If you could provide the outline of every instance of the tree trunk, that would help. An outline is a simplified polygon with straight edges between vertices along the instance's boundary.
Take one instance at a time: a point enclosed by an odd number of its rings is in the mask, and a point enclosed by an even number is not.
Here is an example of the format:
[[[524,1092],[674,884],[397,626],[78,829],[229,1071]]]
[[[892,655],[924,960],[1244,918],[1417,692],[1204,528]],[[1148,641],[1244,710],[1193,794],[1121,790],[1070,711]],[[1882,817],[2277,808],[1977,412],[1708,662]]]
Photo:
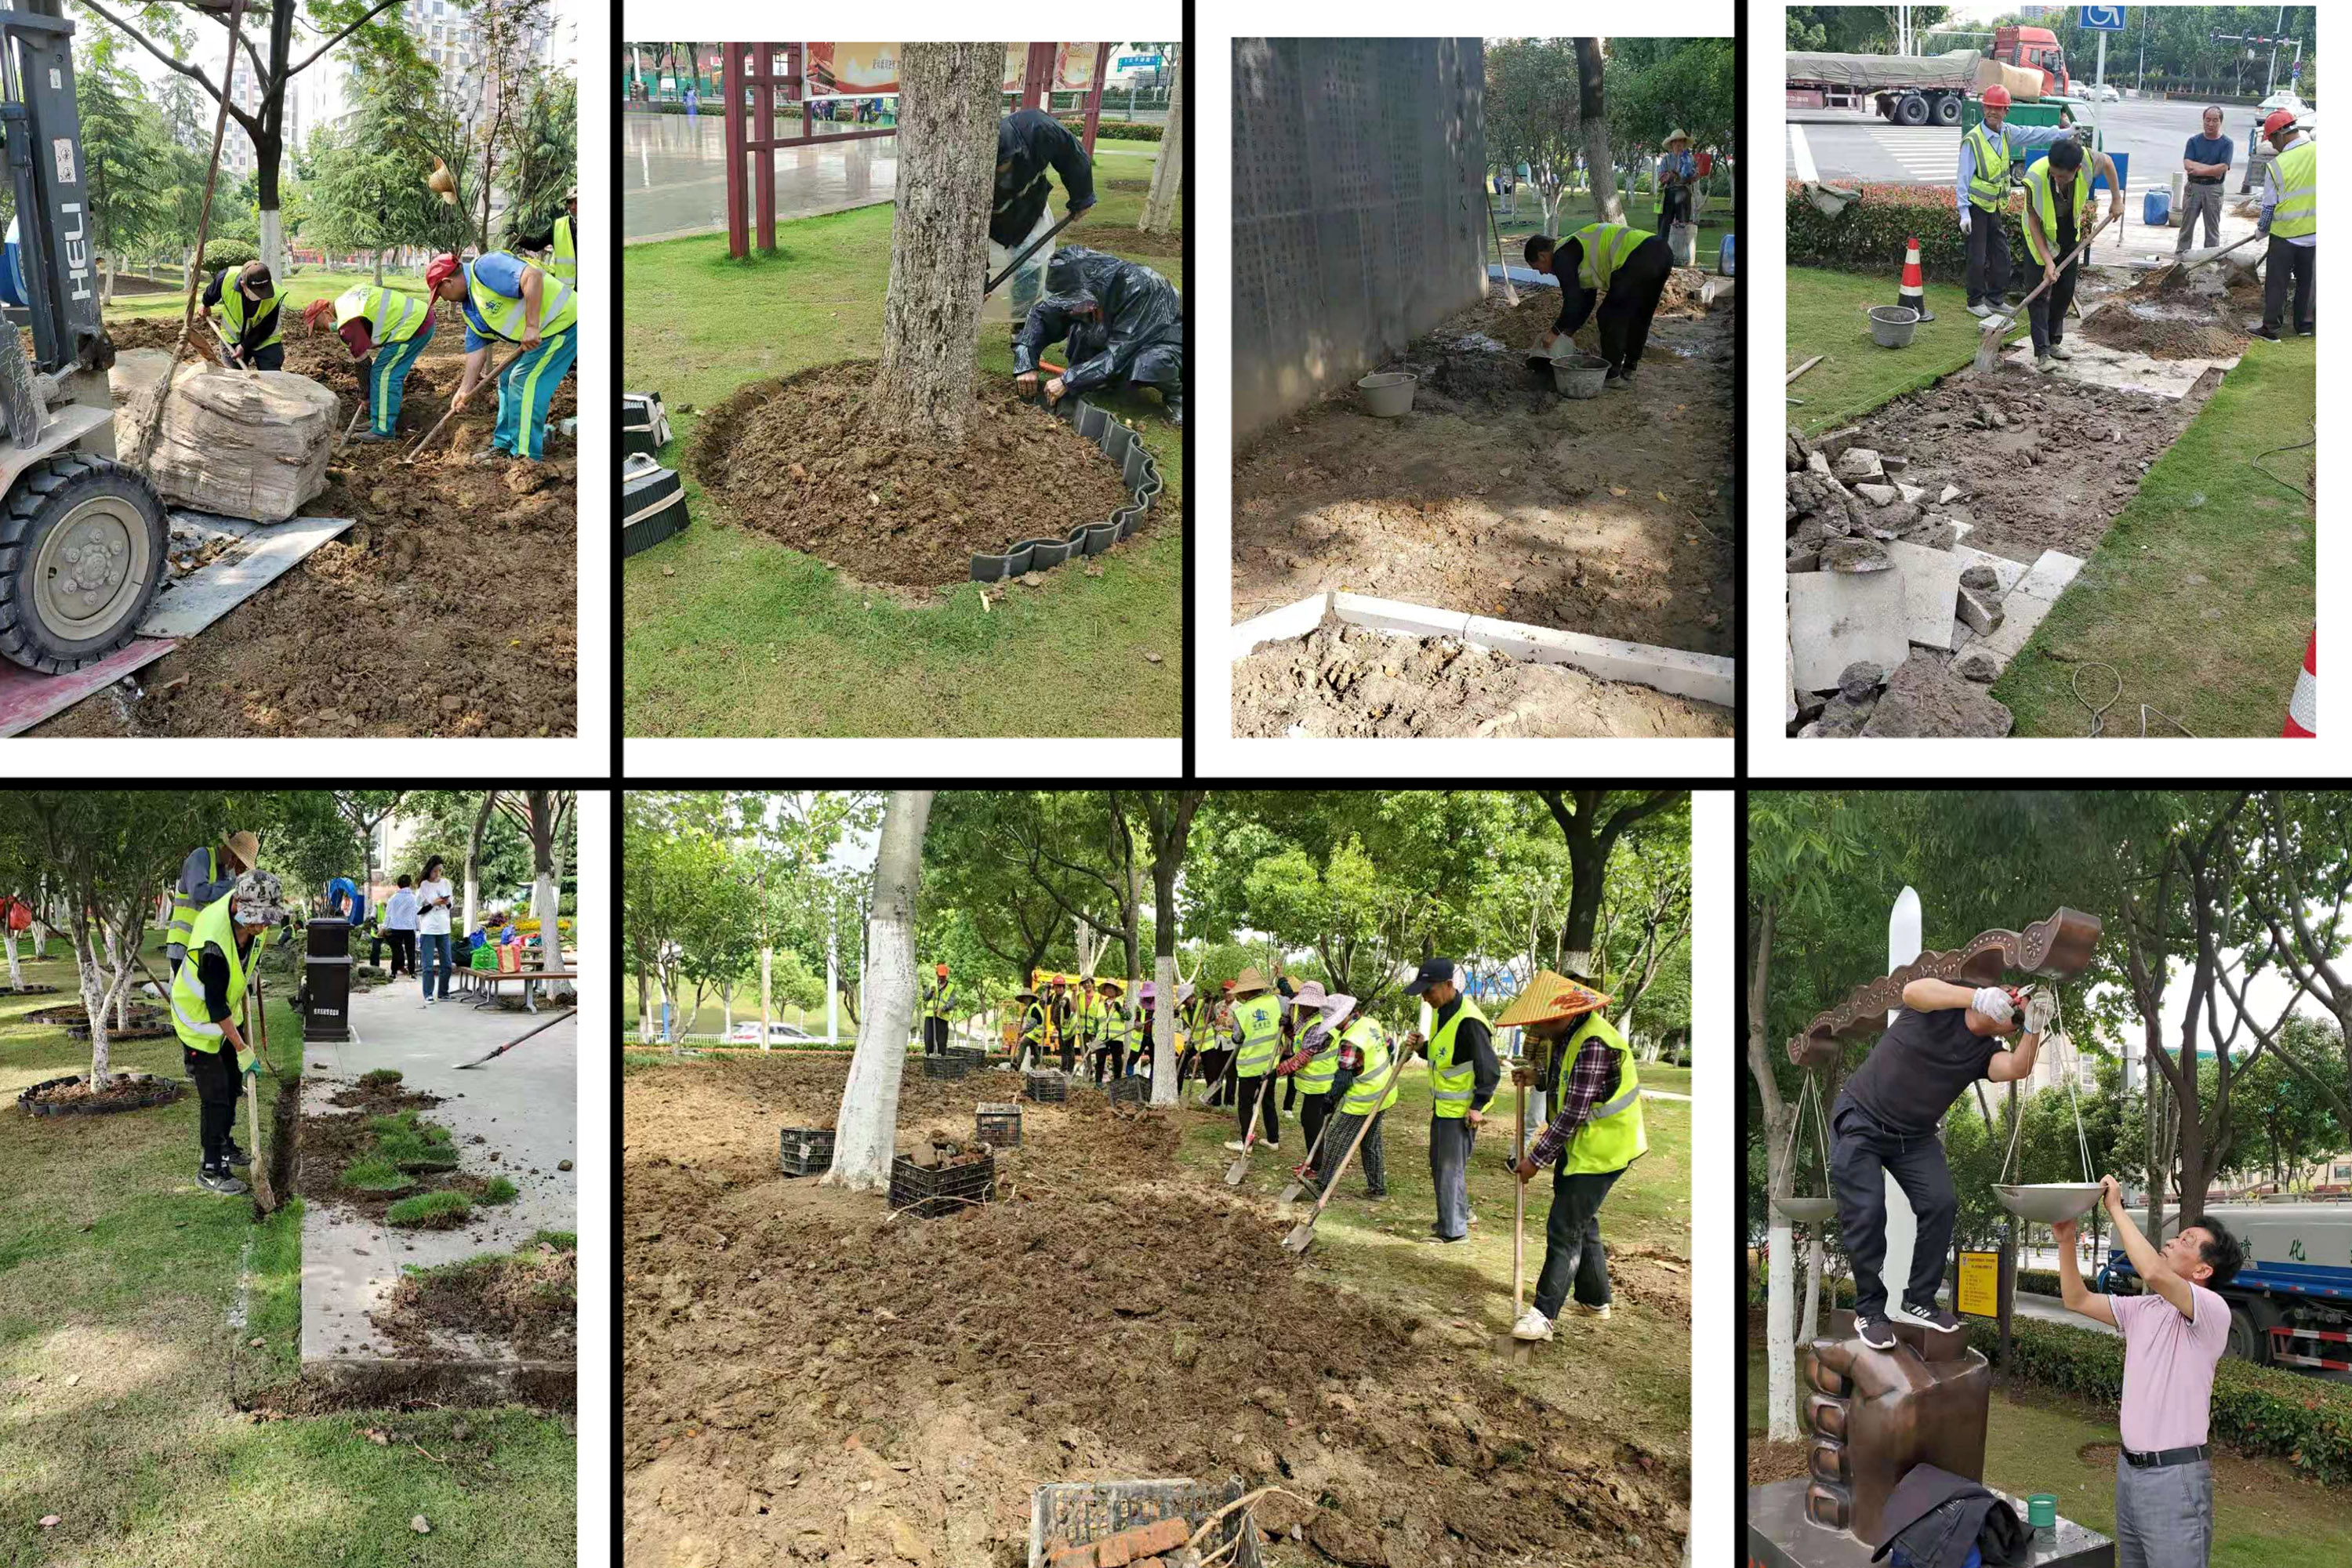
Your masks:
[[[1168,114],[1152,177],[1138,227],[1146,232],[1165,232],[1173,228],[1177,200],[1183,182],[1184,49],[1173,52]]]
[[[886,437],[959,446],[966,437],[973,413],[980,310],[988,266],[987,221],[992,204],[994,141],[1003,57],[1002,43],[907,43],[902,47],[898,146],[900,162],[880,368],[870,404],[877,430]]]
[[[770,1049],[772,1006],[772,948],[763,944],[761,952],[761,1049],[764,1052]]]
[[[113,1000],[115,1027],[127,1030],[129,1026],[127,1015],[128,980],[130,966],[125,961],[117,932],[110,927],[105,935],[109,976],[109,994]]]
[[[1174,953],[1176,942],[1174,889],[1176,868],[1171,865],[1163,871],[1160,858],[1155,856],[1153,868],[1155,910],[1153,1039],[1152,1104],[1171,1107],[1176,1103],[1173,1021],[1177,984]]]
[[[918,1002],[914,944],[923,838],[933,791],[893,791],[887,806],[873,878],[874,906],[866,969],[876,978],[837,1117],[834,1163],[822,1181],[856,1191],[886,1190],[895,1147],[895,1131],[900,1083],[908,1056],[906,1045]],[[997,46],[986,46],[998,51],[991,67],[991,93],[1002,57]]]
[[[462,930],[469,931],[476,928],[478,888],[478,863],[481,843],[489,816],[496,808],[498,791],[485,791],[469,837],[464,872],[463,923]]]
[[[648,975],[644,963],[641,958],[636,964],[638,1032],[640,1044],[650,1044],[653,1039],[653,1016],[650,1002]]]
[[[20,991],[24,985],[19,957],[17,936],[12,926],[0,933],[0,939],[5,939],[5,952],[8,967],[10,988]]]
[[[104,1089],[111,1083],[110,998],[97,954],[95,939],[86,921],[78,919],[72,935],[81,998],[91,1026],[91,1061],[89,1082],[93,1091]]]
[[[1796,1343],[1810,1343],[1818,1336],[1819,1309],[1822,1301],[1824,1251],[1820,1225],[1808,1226],[1808,1239],[1803,1282],[1803,1304],[1796,1339]]]
[[[1794,1268],[1792,1230],[1777,1207],[1770,1212],[1768,1235],[1768,1436],[1774,1441],[1794,1440],[1798,1436],[1792,1288]],[[1748,1059],[1764,1112],[1768,1158],[1768,1194],[1786,1191],[1786,1131],[1791,1112],[1779,1092],[1766,1037],[1766,1003],[1776,911],[1767,903],[1759,916],[1750,955],[1748,1004]]]
[[[1610,154],[1603,94],[1604,65],[1601,38],[1579,37],[1573,40],[1578,61],[1580,98],[1578,121],[1591,176],[1594,205],[1600,221],[1622,224],[1624,213],[1616,190],[1613,162]]]
[[[373,283],[379,287],[383,285],[385,251],[379,249],[373,253]]]

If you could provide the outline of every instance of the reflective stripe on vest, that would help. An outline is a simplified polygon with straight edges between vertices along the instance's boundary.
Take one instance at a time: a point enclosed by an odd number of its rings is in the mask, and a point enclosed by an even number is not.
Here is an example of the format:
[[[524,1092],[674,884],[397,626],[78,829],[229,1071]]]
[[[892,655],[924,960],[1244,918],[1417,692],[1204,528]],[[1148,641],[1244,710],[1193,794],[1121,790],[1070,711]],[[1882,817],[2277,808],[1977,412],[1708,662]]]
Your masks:
[[[1571,1136],[1565,1169],[1569,1174],[1605,1173],[1623,1169],[1648,1149],[1634,1054],[1626,1039],[1606,1020],[1594,1014],[1570,1037],[1564,1059],[1571,1064],[1585,1040],[1598,1036],[1615,1052],[1618,1068],[1617,1089],[1609,1100],[1594,1107],[1589,1120]]]
[[[932,1016],[946,1017],[954,1006],[955,996],[952,982],[926,985],[926,1005]]]
[[[240,347],[247,322],[276,310],[268,334],[254,347],[254,351],[282,343],[283,311],[278,309],[284,301],[283,292],[273,292],[259,302],[247,301],[233,277],[226,268],[222,278],[222,314],[228,326],[231,342]]]
[[[2276,237],[2294,238],[2316,233],[2316,143],[2307,137],[2277,155],[2273,164],[2280,189],[2280,198],[2273,209],[2270,233]]]
[[[1367,1117],[1394,1103],[1401,1085],[1397,1082],[1402,1060],[1391,1052],[1384,1034],[1373,1019],[1360,1019],[1340,1037],[1343,1043],[1355,1043],[1363,1055],[1363,1065],[1341,1102],[1342,1112]]]
[[[1581,254],[1578,269],[1579,280],[1588,289],[1605,289],[1614,271],[1639,244],[1655,236],[1628,226],[1598,223],[1581,227],[1570,237],[1580,244]]]
[[[1275,1064],[1279,1043],[1280,999],[1268,994],[1262,994],[1234,1005],[1234,1018],[1242,1037],[1235,1066],[1236,1076],[1246,1078],[1269,1074]]]
[[[2051,177],[2050,160],[2046,157],[2036,162],[2023,177],[2028,195],[2028,209],[2024,228],[2028,249],[2036,261],[2046,264],[2058,258],[2056,226],[2057,201],[2061,199]],[[2078,242],[2086,231],[2082,221],[2090,205],[2090,170],[2078,166],[2073,183],[2074,229]]]
[[[1027,1005],[1024,1010],[1021,1037],[1025,1041],[1043,1041],[1045,1032],[1045,1011],[1042,1003],[1032,1003]]]
[[[172,895],[172,911],[167,929],[167,945],[178,945],[184,949],[188,944],[197,911],[194,896],[175,886]],[[216,850],[207,846],[206,881],[208,885],[219,881]]]
[[[1104,997],[1102,1004],[1101,1036],[1107,1043],[1124,1045],[1129,1040],[1130,1033],[1129,1023],[1122,1005]]]
[[[187,958],[174,976],[170,991],[175,1033],[188,1048],[211,1054],[218,1054],[225,1034],[222,1026],[210,1020],[198,973],[203,952],[208,947],[222,952],[227,962],[229,983],[225,998],[233,1016],[244,998],[250,972],[249,961],[239,957],[230,910],[233,895],[225,895],[198,912],[189,939]],[[240,1070],[253,1061],[251,1051],[238,1052]],[[257,936],[253,958],[257,959],[262,937]]]
[[[478,263],[466,263],[465,269],[468,298],[477,314],[493,335],[519,344],[525,331],[525,301],[520,297],[510,298],[488,288],[478,279],[476,269]],[[572,327],[576,318],[576,300],[571,286],[528,263],[521,263],[527,271],[540,271],[542,279],[540,332],[544,339]]]
[[[1969,130],[1967,141],[1976,153],[1969,191],[1970,205],[1994,212],[2006,204],[2011,155],[2004,133],[1990,133],[1981,122]]]
[[[576,254],[572,221],[568,215],[557,217],[554,224],[551,254],[546,270],[568,285],[576,286]]]
[[[1485,1016],[1468,996],[1461,996],[1455,1012],[1438,1028],[1429,1046],[1434,1117],[1460,1119],[1470,1110],[1475,1089],[1475,1057],[1457,1063],[1454,1058],[1454,1045],[1458,1026],[1466,1017],[1486,1023]]]
[[[362,316],[368,321],[371,338],[379,347],[406,341],[415,336],[427,321],[428,311],[425,302],[392,289],[363,283],[346,291],[334,301],[333,321],[338,329]]]

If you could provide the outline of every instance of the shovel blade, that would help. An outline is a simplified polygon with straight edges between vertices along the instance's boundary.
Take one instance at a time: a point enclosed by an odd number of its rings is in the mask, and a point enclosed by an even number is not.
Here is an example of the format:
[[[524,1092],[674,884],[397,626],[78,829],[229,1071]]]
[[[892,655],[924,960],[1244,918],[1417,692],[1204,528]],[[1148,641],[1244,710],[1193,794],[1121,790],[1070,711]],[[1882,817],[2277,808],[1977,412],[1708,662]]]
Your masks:
[[[1238,1186],[1245,1179],[1249,1167],[1249,1156],[1245,1153],[1237,1157],[1229,1166],[1224,1177],[1224,1184],[1230,1186]]]
[[[1295,1180],[1285,1187],[1278,1195],[1277,1203],[1286,1206],[1297,1200],[1304,1190],[1303,1183]]]
[[[1286,1237],[1282,1244],[1286,1249],[1295,1254],[1304,1254],[1310,1247],[1314,1237],[1315,1219],[1311,1216],[1293,1228]]]

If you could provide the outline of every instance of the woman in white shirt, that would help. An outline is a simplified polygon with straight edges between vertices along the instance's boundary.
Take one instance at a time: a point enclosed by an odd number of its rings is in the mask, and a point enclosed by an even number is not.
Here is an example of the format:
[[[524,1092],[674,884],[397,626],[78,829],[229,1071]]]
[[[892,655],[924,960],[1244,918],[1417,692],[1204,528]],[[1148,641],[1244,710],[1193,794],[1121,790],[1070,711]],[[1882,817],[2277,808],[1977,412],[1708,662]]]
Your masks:
[[[454,889],[445,875],[443,858],[435,855],[425,863],[416,891],[416,924],[424,1005],[427,1006],[448,994],[453,965],[450,930]],[[437,994],[436,987],[436,958],[440,974]]]

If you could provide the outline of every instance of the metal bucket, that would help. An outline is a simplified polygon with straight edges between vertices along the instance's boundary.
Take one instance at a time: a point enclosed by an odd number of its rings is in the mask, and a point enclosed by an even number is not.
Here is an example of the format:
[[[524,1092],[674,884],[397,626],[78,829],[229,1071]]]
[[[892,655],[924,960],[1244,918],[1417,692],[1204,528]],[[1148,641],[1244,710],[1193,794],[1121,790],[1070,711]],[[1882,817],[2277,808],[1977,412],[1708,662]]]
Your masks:
[[[1589,399],[1601,395],[1611,363],[1597,356],[1579,353],[1555,358],[1551,363],[1556,388],[1563,396],[1573,399]]]
[[[1416,376],[1404,373],[1381,373],[1365,376],[1356,383],[1366,412],[1375,417],[1391,418],[1402,416],[1411,409],[1417,384]]]
[[[1868,311],[1874,341],[1881,347],[1898,348],[1908,346],[1919,319],[1917,310],[1906,307],[1874,307]]]

